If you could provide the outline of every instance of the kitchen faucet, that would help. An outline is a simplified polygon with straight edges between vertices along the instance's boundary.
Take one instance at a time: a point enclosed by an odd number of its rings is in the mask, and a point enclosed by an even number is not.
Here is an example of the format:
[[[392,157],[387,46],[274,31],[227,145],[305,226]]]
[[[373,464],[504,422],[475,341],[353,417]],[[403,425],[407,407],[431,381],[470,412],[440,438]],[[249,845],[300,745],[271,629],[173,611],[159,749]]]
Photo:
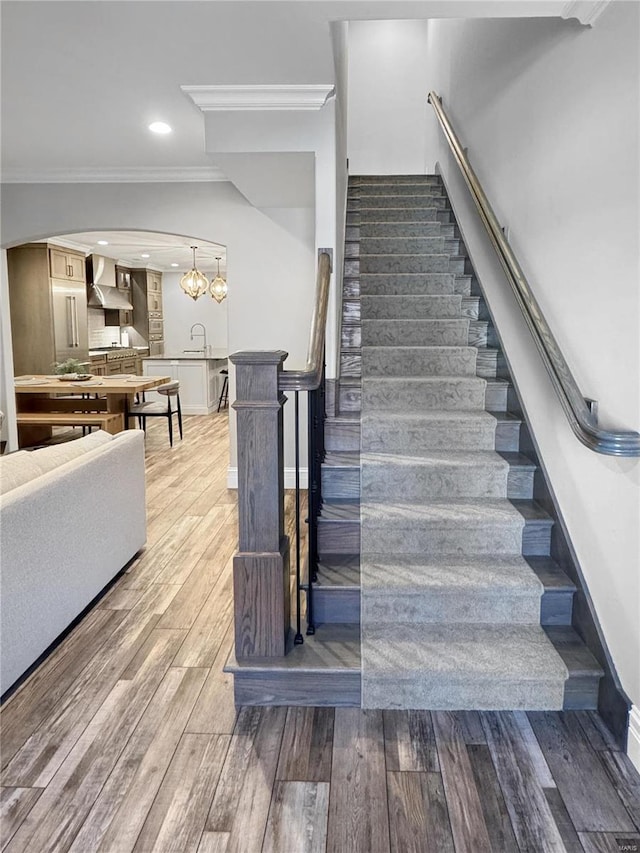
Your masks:
[[[199,336],[203,337],[203,346],[202,350],[204,355],[206,356],[207,350],[207,344],[206,329],[204,325],[200,322],[193,324],[190,330],[190,340],[193,341],[195,336]],[[194,330],[197,326],[201,327],[202,331],[194,334]]]

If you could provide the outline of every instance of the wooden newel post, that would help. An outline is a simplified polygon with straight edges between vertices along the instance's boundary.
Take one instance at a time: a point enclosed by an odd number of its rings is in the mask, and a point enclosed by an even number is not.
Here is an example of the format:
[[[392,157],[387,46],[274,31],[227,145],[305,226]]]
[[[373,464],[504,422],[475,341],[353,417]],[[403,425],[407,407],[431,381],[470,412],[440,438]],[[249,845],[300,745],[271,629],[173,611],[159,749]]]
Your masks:
[[[287,636],[290,626],[289,539],[284,532],[284,492],[283,407],[286,397],[278,390],[278,381],[287,353],[282,351],[237,352],[229,357],[236,369],[236,401],[232,404],[237,416],[239,551],[234,558],[234,593],[235,653],[238,660],[253,657],[284,656]]]

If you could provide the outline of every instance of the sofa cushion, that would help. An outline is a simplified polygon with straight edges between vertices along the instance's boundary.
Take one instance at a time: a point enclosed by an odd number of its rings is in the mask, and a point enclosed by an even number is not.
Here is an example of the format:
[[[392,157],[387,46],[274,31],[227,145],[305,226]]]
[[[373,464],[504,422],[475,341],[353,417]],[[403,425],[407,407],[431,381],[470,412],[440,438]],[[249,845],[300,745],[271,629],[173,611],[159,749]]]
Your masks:
[[[113,440],[113,436],[101,429],[84,437],[32,451],[31,454],[34,458],[34,462],[38,467],[41,474],[46,473],[91,451]]]
[[[23,450],[0,457],[0,494],[4,494],[40,476],[41,472],[40,468],[33,458],[33,453]]]

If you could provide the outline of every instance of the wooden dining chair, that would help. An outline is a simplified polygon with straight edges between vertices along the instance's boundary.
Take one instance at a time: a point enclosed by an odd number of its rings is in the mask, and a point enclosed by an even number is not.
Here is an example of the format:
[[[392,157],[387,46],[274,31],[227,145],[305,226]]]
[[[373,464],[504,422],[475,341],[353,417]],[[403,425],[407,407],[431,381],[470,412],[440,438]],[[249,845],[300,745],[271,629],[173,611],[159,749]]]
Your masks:
[[[182,416],[179,392],[180,382],[176,380],[151,389],[166,397],[167,402],[166,407],[163,402],[143,402],[129,407],[129,415],[137,417],[140,426],[146,431],[146,418],[151,417],[166,417],[168,422],[170,445],[173,446],[173,415],[177,415],[180,439],[182,440],[183,436]],[[175,399],[176,408],[172,408],[172,403]]]

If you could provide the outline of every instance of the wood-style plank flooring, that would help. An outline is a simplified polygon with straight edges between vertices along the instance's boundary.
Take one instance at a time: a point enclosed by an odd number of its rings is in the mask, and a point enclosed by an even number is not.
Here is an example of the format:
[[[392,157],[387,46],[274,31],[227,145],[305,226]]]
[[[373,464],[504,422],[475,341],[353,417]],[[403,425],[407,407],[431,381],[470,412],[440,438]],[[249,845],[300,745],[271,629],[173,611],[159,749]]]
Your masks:
[[[640,849],[640,778],[595,713],[380,712],[349,709],[234,707],[231,677],[221,671],[231,647],[231,567],[237,539],[235,493],[225,489],[228,454],[227,419],[226,414],[185,418],[185,438],[170,451],[164,422],[150,425],[147,440],[148,545],[111,590],[5,704],[2,713],[2,850],[35,852],[74,851],[233,853],[503,853],[559,851],[603,853]],[[287,495],[290,531],[292,496]]]

